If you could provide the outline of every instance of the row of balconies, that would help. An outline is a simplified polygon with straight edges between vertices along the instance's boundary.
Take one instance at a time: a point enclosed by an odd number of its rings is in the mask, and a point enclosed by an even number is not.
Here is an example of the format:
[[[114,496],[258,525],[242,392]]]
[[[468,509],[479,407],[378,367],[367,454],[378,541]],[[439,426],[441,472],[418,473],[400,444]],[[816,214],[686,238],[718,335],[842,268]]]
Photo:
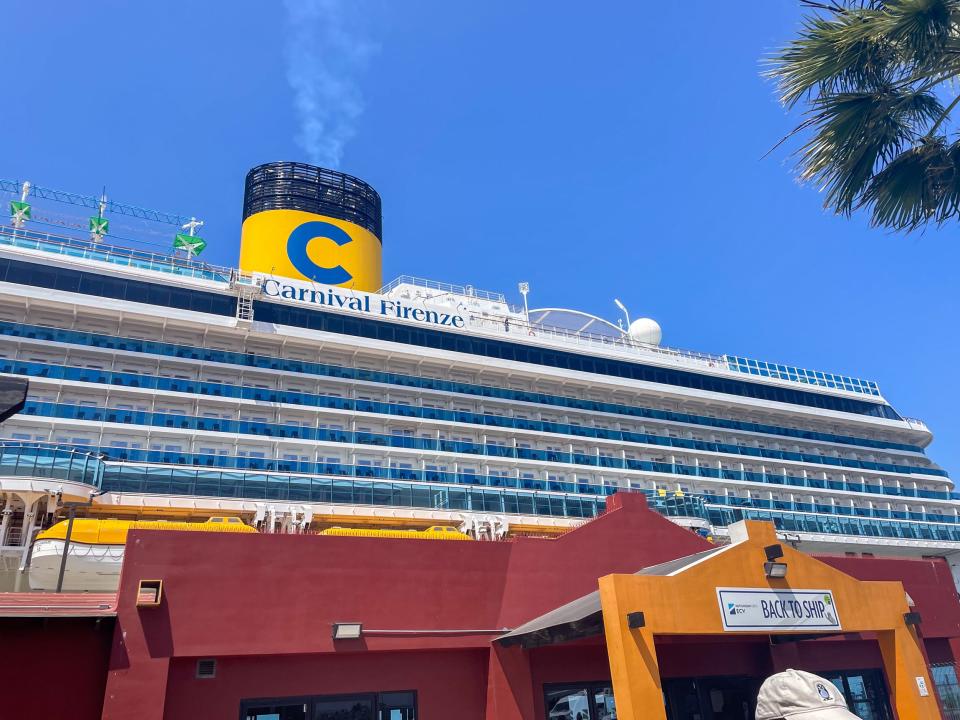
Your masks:
[[[73,389],[56,389],[59,383],[51,380],[49,391],[44,391],[43,379],[35,382],[33,395],[36,400],[93,407],[111,406],[121,410],[198,416],[229,421],[243,421],[314,429],[336,421],[345,422],[344,417],[358,411],[401,419],[404,424],[386,423],[372,416],[359,420],[368,431],[392,434],[423,433],[432,436],[436,428],[451,423],[481,424],[486,427],[463,428],[462,439],[496,444],[513,442],[511,432],[526,436],[515,440],[521,444],[529,437],[539,438],[556,433],[556,446],[564,446],[571,452],[587,452],[587,447],[570,442],[563,434],[611,441],[615,446],[625,442],[663,446],[665,453],[692,450],[746,456],[761,462],[783,460],[832,466],[843,472],[873,471],[917,474],[944,475],[943,471],[929,466],[926,460],[916,455],[901,457],[871,453],[855,453],[846,448],[827,447],[824,454],[817,445],[812,448],[773,440],[699,433],[678,426],[632,425],[621,423],[580,424],[575,417],[553,415],[514,411],[507,416],[469,410],[458,403],[415,405],[378,400],[355,388],[351,399],[331,395],[281,399],[300,399],[318,403],[308,411],[300,412],[254,404],[260,389],[214,385],[217,389],[233,390],[248,396],[247,401],[205,397],[191,401],[132,388],[108,387],[106,393]],[[340,415],[324,415],[319,412],[343,410]],[[196,390],[209,390],[211,386],[204,384]],[[97,371],[79,370],[83,374]]]
[[[99,366],[106,371],[129,372],[135,374],[156,374],[159,366],[161,373],[181,377],[185,380],[199,380],[200,364],[163,358],[153,360],[86,350],[53,351],[49,348],[8,338],[3,343],[22,343],[24,352],[19,353],[22,358],[57,364],[66,363],[83,366]],[[239,373],[242,382],[267,389],[312,393],[330,391],[341,385],[336,378],[324,378],[321,383],[302,375],[265,373],[247,369],[239,369],[235,372],[222,369],[214,370],[207,364],[204,379],[209,382],[237,383]],[[807,431],[833,431],[841,434],[874,435],[877,440],[884,431],[872,432],[861,423],[855,432],[848,428],[840,428],[835,421],[831,421],[831,429],[800,424],[799,416],[788,415],[778,419],[780,424]],[[653,397],[646,397],[639,401],[648,406],[685,413],[696,412],[708,417],[717,415],[718,408],[704,406],[697,410],[694,402],[682,406]],[[617,397],[620,393],[600,393],[583,389],[578,393],[570,384],[558,389],[559,394],[592,398],[608,402],[638,403],[638,398]],[[544,392],[548,386],[511,377],[509,383],[503,378],[495,383],[488,377],[481,382]],[[391,401],[416,403],[423,390],[419,389],[415,395],[401,391],[389,392]],[[502,413],[516,403],[511,403],[498,408],[493,401],[487,401],[487,412]],[[463,401],[470,411],[476,412],[479,408],[468,398]],[[751,412],[750,417],[743,415],[742,422],[757,422],[757,413]],[[736,409],[723,407],[722,417],[738,414]],[[887,435],[886,441],[902,444],[903,438]],[[237,350],[235,338],[224,349]],[[390,370],[396,372],[398,363],[391,362]],[[470,378],[480,378],[477,374],[466,374]],[[202,335],[195,336],[196,343],[201,341]],[[285,352],[289,356],[292,351],[288,345]],[[156,340],[156,332],[148,338]],[[348,380],[349,384],[356,384],[355,380]],[[358,365],[371,365],[360,361]],[[118,332],[115,326],[111,334]],[[377,367],[384,363],[372,363]]]
[[[267,463],[282,461],[288,471],[301,464],[300,472],[316,472],[308,466],[318,461],[339,462],[346,456],[352,464],[377,464],[417,470],[464,471],[507,476],[526,476],[542,478],[626,486],[637,475],[618,473],[618,469],[665,476],[660,482],[688,482],[697,478],[778,486],[787,491],[797,488],[830,493],[835,491],[947,501],[948,492],[926,489],[911,481],[902,483],[862,477],[809,473],[803,475],[702,464],[680,457],[635,456],[622,453],[620,457],[555,449],[528,448],[444,439],[435,434],[427,438],[347,430],[327,426],[316,439],[322,446],[303,444],[301,439],[271,437],[269,442],[237,434],[232,437],[216,434],[226,421],[206,418],[189,418],[191,427],[170,432],[171,428],[136,425],[137,433],[126,434],[110,427],[91,428],[87,422],[142,420],[149,414],[112,411],[108,416],[102,409],[71,406],[46,407],[30,405],[26,411],[68,410],[34,423],[29,422],[31,415],[19,416],[4,427],[13,439],[41,441],[92,447],[116,457],[147,461],[142,453],[162,453],[164,458],[152,457],[149,461],[182,464],[209,464],[191,456],[218,457],[217,463],[227,463],[236,458],[259,458],[264,469],[275,469]],[[241,423],[234,430],[261,429],[258,423]]]

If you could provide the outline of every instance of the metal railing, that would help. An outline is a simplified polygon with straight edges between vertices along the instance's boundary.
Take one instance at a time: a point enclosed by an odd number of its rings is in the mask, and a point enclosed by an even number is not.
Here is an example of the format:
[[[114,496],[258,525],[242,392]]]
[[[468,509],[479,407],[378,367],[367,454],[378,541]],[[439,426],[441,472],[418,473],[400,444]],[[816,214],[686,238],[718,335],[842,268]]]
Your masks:
[[[379,289],[379,294],[384,295],[401,285],[410,285],[457,295],[482,299],[500,303],[507,304],[505,295],[501,293],[479,289],[470,285],[466,286],[425,279],[407,275],[401,275]]]
[[[527,323],[522,320],[512,318],[508,319],[469,315],[469,324],[471,328],[516,336],[517,340],[558,340],[566,344],[581,346],[590,349],[600,349],[621,351],[634,355],[646,355],[668,360],[673,364],[699,368],[711,368],[727,370],[726,356],[638,343],[625,335],[618,338],[587,332],[575,331],[557,327]]]
[[[99,261],[121,266],[166,273],[180,276],[228,283],[235,275],[236,271],[169,255],[113,245],[109,245],[43,232],[0,226],[0,244],[75,258]]]

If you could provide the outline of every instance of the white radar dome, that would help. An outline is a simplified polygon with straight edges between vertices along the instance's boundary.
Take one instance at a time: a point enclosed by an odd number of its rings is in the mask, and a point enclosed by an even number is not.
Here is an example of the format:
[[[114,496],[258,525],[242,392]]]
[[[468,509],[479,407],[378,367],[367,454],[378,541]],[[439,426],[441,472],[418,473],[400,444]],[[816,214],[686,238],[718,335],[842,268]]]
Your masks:
[[[652,345],[659,345],[662,338],[662,330],[659,324],[655,320],[648,318],[641,318],[632,322],[629,327],[629,337],[636,342]]]

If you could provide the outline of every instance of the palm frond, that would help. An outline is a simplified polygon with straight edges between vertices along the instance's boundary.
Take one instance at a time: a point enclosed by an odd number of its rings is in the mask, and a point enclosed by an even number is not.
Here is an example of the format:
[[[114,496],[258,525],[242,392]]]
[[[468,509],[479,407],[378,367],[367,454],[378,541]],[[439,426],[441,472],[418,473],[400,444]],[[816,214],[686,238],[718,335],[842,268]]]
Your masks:
[[[872,208],[872,224],[900,230],[913,230],[936,218],[940,195],[938,179],[946,168],[945,148],[941,140],[925,143],[909,149],[898,156],[873,178],[863,195],[862,205]]]
[[[960,217],[960,139],[947,137],[957,129],[950,115],[960,111],[960,96],[944,107],[939,97],[949,85],[955,89],[960,73],[960,0],[799,0],[814,11],[805,18],[798,36],[773,56],[765,74],[777,83],[781,102],[789,108],[804,100],[808,103],[803,120],[787,137],[810,135],[797,152],[800,178],[818,184],[825,195],[825,205],[841,215],[868,208],[874,224],[908,231]]]
[[[816,182],[826,191],[825,204],[839,213],[850,214],[880,164],[891,162],[917,139],[914,127],[928,118],[937,117],[944,109],[934,96],[928,94],[899,91],[888,88],[885,92],[869,93],[840,93],[818,97],[812,104],[811,113],[816,129],[813,138],[800,149],[801,178]]]
[[[903,63],[915,69],[927,69],[939,62],[945,45],[950,39],[960,4],[955,0],[892,0],[886,3],[876,25],[887,41],[895,45]]]
[[[939,178],[939,188],[940,198],[937,207],[937,214],[936,219],[939,225],[960,216],[960,141],[956,141],[945,148],[942,166],[936,167]]]
[[[771,66],[766,74],[777,82],[783,104],[789,108],[812,93],[859,88],[865,89],[880,86],[890,81],[891,68],[895,66],[895,49],[884,40],[880,31],[881,11],[869,9],[854,9],[842,15],[827,18],[817,15],[806,18],[800,35],[769,61]]]

